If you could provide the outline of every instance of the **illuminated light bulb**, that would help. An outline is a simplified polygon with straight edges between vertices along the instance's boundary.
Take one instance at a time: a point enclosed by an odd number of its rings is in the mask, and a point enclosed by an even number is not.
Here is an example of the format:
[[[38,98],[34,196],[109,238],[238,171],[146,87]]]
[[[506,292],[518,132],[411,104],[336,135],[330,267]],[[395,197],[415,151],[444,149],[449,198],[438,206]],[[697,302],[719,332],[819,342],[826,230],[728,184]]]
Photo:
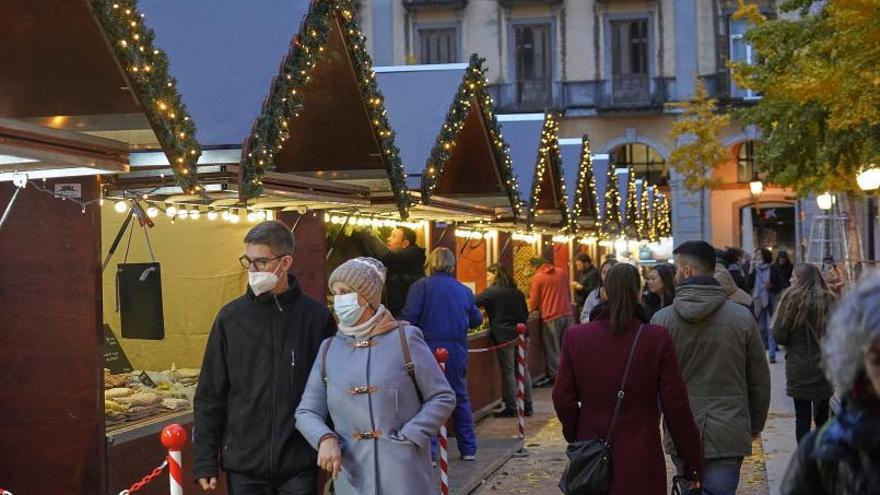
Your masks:
[[[187,218],[189,216],[189,212],[186,208],[179,210],[177,214],[178,218],[183,219]]]
[[[154,207],[149,207],[146,212],[149,217],[151,218],[155,218],[157,217],[159,212],[158,208]]]
[[[196,209],[192,210],[191,210],[189,215],[191,219],[196,220],[200,218],[200,211]]]
[[[266,220],[267,216],[265,211],[260,211],[256,213],[257,217],[257,220],[261,222]]]
[[[230,214],[230,222],[233,224],[238,224],[241,220],[241,219],[238,213],[234,213]]]
[[[249,222],[253,223],[257,221],[257,214],[254,212],[251,212],[247,213],[246,217]]]
[[[120,213],[125,213],[128,209],[128,205],[126,201],[122,200],[123,201],[118,201],[115,205],[115,210]]]
[[[177,213],[178,209],[174,206],[169,206],[166,210],[166,215],[170,217],[174,217]]]
[[[218,216],[217,212],[212,210],[207,213],[207,219],[210,221],[215,221],[218,217]]]
[[[231,216],[228,210],[224,210],[221,215],[222,220],[226,221],[230,221]]]

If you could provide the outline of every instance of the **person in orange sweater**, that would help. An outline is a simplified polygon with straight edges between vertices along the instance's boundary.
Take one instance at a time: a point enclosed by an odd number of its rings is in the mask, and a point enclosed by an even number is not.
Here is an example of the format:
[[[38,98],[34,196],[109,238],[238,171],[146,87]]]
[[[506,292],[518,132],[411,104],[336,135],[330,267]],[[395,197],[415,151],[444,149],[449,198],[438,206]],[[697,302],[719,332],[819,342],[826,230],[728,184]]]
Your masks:
[[[533,258],[530,264],[536,269],[531,284],[528,301],[529,312],[539,311],[542,322],[542,332],[545,356],[547,361],[547,376],[533,385],[539,387],[552,385],[555,381],[558,362],[562,339],[565,330],[574,324],[568,275],[564,270],[556,267],[543,258]]]

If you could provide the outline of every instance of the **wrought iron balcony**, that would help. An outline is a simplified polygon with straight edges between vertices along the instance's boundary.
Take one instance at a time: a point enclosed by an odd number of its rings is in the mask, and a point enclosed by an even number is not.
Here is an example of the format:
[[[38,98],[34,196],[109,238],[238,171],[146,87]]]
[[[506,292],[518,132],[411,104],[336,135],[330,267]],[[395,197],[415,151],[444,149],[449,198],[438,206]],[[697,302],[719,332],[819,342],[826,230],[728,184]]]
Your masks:
[[[546,5],[551,6],[563,4],[563,0],[499,0],[499,4],[503,6],[508,8],[513,6],[522,5]]]
[[[520,81],[515,83],[506,83],[490,85],[488,89],[495,103],[496,110],[503,113],[530,112],[542,112],[549,108],[560,108],[564,107],[563,96],[563,83],[559,82],[539,81]]]
[[[417,10],[421,9],[442,7],[456,9],[464,9],[467,4],[467,0],[403,0],[404,7],[408,10]]]

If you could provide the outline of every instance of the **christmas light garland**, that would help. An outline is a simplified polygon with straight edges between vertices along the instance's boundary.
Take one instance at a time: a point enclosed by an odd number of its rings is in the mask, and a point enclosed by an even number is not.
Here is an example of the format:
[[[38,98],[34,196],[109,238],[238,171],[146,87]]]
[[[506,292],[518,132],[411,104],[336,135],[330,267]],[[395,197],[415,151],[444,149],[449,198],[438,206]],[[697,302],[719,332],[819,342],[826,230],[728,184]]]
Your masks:
[[[144,24],[144,14],[138,12],[135,0],[90,0],[92,11],[100,24],[142,105],[153,130],[169,161],[176,176],[177,183],[186,193],[197,194],[204,191],[204,187],[198,182],[196,164],[201,154],[201,149],[195,138],[196,128],[176,88],[176,80],[169,75],[167,55],[153,45],[154,32]]]
[[[639,204],[638,213],[636,221],[636,226],[637,238],[640,240],[654,241],[650,237],[650,218],[649,187],[646,180],[642,180],[642,185],[641,194],[638,195],[639,199]]]
[[[472,102],[476,101],[485,123],[491,144],[495,163],[500,166],[501,179],[509,197],[513,210],[514,218],[518,218],[522,207],[518,189],[517,179],[513,171],[509,148],[504,139],[493,108],[493,101],[486,89],[487,82],[485,75],[486,70],[483,65],[486,60],[472,53],[469,64],[452,104],[447,113],[445,121],[428,158],[422,177],[423,202],[428,203],[442,176],[447,162],[451,159],[459,135],[472,109]]]
[[[534,175],[527,223],[531,227],[540,197],[542,180],[549,166],[560,185],[558,204],[553,205],[560,210],[562,218],[562,231],[570,230],[571,222],[569,218],[567,193],[562,174],[562,161],[558,138],[560,116],[553,112],[548,112],[545,116],[544,123],[541,133],[541,138]]]
[[[596,185],[592,159],[591,146],[591,142],[588,136],[584,135],[582,139],[582,144],[580,160],[578,171],[578,181],[575,192],[574,207],[572,218],[572,233],[577,231],[577,223],[579,219],[585,216],[593,218],[597,227],[602,220],[598,210],[598,201]]]
[[[635,171],[630,167],[628,171],[627,192],[625,218],[625,231],[628,238],[638,238],[638,200],[636,196],[637,189]]]
[[[672,236],[670,216],[670,207],[668,197],[659,191],[655,192],[654,209],[656,234],[657,238],[666,238]]]
[[[600,228],[600,234],[602,239],[606,240],[618,237],[621,233],[620,195],[619,190],[619,185],[617,180],[615,168],[613,163],[609,163],[606,179],[605,204],[605,211]]]
[[[246,142],[243,169],[242,196],[253,199],[261,194],[264,174],[275,168],[275,157],[291,134],[292,120],[298,116],[305,104],[303,91],[311,81],[311,73],[319,62],[324,62],[323,53],[337,21],[345,41],[363,99],[373,125],[373,131],[384,161],[401,218],[407,218],[410,205],[410,196],[406,188],[404,168],[384,106],[384,99],[377,85],[371,59],[366,50],[366,39],[359,30],[355,16],[355,8],[351,0],[312,0],[310,10],[303,20],[299,34],[295,36],[289,52],[283,61],[281,71],[274,83],[261,115],[256,120],[253,133]]]

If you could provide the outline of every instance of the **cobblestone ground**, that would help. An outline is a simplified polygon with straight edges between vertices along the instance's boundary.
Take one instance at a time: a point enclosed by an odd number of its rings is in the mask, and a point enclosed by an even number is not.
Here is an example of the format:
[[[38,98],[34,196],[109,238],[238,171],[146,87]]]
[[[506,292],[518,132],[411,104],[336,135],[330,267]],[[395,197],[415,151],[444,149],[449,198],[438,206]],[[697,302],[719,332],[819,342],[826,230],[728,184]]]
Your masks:
[[[565,450],[566,445],[561,432],[561,426],[552,409],[549,389],[536,389],[534,396],[535,414],[527,423],[527,446],[529,457],[511,459],[506,463],[473,494],[479,495],[502,494],[556,495],[561,493],[557,485],[566,463]],[[761,442],[757,441],[753,446],[755,454],[744,461],[738,495],[768,495],[768,489],[764,458]],[[515,428],[515,420],[501,420],[491,419],[482,423],[479,429],[489,431]],[[666,479],[671,480],[674,469],[671,463],[667,462],[668,475]]]

